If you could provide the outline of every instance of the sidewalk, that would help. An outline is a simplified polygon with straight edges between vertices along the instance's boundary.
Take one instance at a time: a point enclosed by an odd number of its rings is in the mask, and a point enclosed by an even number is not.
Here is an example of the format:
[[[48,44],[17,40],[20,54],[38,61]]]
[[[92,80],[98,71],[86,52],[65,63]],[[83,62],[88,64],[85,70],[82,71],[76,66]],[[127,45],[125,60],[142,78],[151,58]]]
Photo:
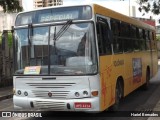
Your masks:
[[[8,86],[10,87],[6,87],[0,88],[0,101],[7,99],[12,98],[13,94],[13,86]]]

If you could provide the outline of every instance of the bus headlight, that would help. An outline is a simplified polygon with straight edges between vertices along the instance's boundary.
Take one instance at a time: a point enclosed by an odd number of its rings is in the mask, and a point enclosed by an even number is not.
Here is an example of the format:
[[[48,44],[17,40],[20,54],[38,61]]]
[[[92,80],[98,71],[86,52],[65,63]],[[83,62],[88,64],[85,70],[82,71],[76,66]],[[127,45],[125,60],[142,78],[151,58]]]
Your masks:
[[[25,91],[24,94],[26,96],[28,96],[28,92]]]
[[[75,96],[78,97],[80,96],[79,92],[75,92]]]
[[[21,91],[19,89],[17,92],[18,95],[21,95]]]
[[[83,91],[83,95],[86,96],[88,96],[88,92],[87,91]]]

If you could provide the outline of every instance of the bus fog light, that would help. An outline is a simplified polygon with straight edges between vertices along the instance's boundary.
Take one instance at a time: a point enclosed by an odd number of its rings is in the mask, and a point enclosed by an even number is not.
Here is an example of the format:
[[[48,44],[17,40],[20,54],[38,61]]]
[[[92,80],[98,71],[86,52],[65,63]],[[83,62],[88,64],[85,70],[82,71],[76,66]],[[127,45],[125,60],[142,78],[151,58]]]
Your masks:
[[[83,91],[83,95],[87,96],[88,94],[88,92],[87,91]]]
[[[18,95],[21,95],[21,91],[19,89],[17,92]]]
[[[78,97],[81,95],[77,92],[75,92],[75,96]]]
[[[26,96],[28,96],[28,92],[25,91],[24,94]]]

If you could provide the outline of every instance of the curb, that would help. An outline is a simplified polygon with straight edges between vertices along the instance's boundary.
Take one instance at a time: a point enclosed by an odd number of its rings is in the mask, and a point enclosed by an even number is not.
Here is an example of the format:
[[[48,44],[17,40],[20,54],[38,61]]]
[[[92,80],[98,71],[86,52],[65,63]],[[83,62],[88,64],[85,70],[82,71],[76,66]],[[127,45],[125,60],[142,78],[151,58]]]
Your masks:
[[[7,99],[9,99],[13,97],[13,94],[8,94],[10,95],[0,96],[0,101]]]

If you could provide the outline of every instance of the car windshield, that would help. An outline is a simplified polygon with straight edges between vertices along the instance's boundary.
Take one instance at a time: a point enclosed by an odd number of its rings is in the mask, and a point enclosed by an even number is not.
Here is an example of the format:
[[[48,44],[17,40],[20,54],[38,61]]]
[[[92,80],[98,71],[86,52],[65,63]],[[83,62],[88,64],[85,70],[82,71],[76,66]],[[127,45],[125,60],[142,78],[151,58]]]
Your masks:
[[[42,27],[33,27],[30,31],[28,28],[24,29],[19,29],[15,30],[15,49],[16,54],[15,59],[17,68],[16,69],[16,74],[24,74],[31,75],[35,74],[42,75],[66,75],[89,74],[93,74],[97,72],[97,66],[95,41],[93,29],[93,24],[91,23],[77,23],[73,24],[74,23],[66,25],[65,29],[64,30],[64,25],[57,25]]]

